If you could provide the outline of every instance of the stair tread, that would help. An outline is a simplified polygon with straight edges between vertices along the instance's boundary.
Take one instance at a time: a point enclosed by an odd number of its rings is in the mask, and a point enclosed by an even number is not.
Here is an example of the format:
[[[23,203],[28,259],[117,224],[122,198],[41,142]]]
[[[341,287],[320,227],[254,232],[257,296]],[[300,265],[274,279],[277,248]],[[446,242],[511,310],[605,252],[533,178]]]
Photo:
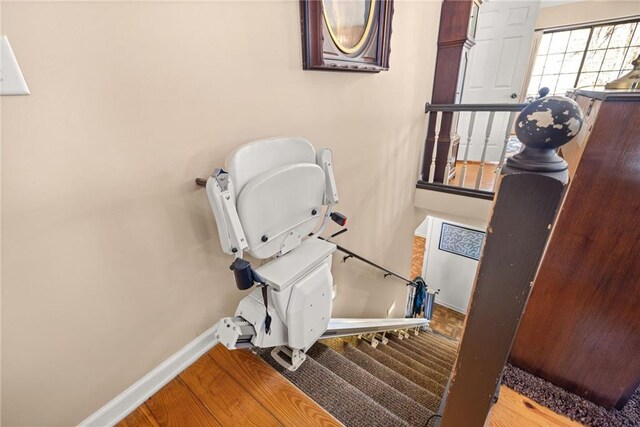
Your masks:
[[[370,373],[402,393],[406,395],[424,406],[434,412],[438,410],[440,402],[440,397],[420,386],[389,368],[346,342],[338,338],[323,340],[322,342]]]
[[[428,344],[436,347],[442,352],[446,354],[453,354],[457,353],[458,347],[449,343],[447,338],[441,335],[429,332],[422,332],[417,335],[410,335],[410,340],[416,342],[423,344]]]
[[[423,332],[416,337],[419,342],[425,343],[429,343],[436,342],[444,347],[449,347],[453,353],[457,353],[459,343],[452,340],[442,335],[432,332]]]
[[[432,354],[407,342],[400,342],[389,340],[388,347],[404,354],[428,367],[431,370],[448,377],[453,366],[453,364],[443,360]]]
[[[457,355],[457,350],[447,350],[442,347],[437,342],[433,342],[421,341],[416,339],[412,341],[409,341],[412,345],[432,354],[441,360],[453,364]]]
[[[421,372],[410,367],[379,350],[372,348],[367,342],[358,342],[358,338],[352,337],[354,338],[344,338],[342,339],[351,344],[356,348],[408,379],[438,396],[442,396],[444,390],[444,386]]]
[[[445,368],[450,368],[453,364],[454,359],[445,358],[434,348],[419,344],[414,340],[399,340],[394,338],[389,341],[397,345],[393,348],[395,348],[399,346],[403,348],[409,348],[415,351],[419,350],[424,356],[429,358],[439,365]]]
[[[425,364],[421,362],[421,356],[408,355],[407,353],[392,347],[389,345],[379,345],[378,350],[388,355],[396,360],[429,377],[434,379],[438,384],[445,385],[448,380],[448,376],[440,373],[432,369]]]
[[[316,343],[307,352],[307,359],[295,372],[289,371],[278,364],[270,354],[270,349],[258,349],[257,354],[331,414],[348,427],[373,426],[424,426],[431,415],[438,411],[456,356],[458,346],[455,342],[431,332],[422,332],[403,340],[391,335],[387,344],[379,344],[376,348],[354,336],[328,339]]]
[[[361,391],[312,358],[310,357],[294,372],[288,370],[279,365],[270,354],[270,349],[258,349],[257,354],[334,416],[348,427],[391,426],[409,426],[408,423],[378,403]]]
[[[361,391],[378,403],[411,425],[423,426],[434,412],[394,388],[362,368],[323,343],[316,343],[306,354]]]

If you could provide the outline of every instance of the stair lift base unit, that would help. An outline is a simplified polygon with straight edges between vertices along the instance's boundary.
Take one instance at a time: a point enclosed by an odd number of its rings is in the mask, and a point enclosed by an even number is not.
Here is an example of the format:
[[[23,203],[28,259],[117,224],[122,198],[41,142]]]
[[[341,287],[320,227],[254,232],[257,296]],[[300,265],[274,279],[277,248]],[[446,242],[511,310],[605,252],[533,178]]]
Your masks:
[[[329,255],[319,261],[312,269],[303,276],[291,282],[274,282],[269,279],[273,276],[262,275],[268,285],[269,313],[272,319],[270,334],[264,331],[265,307],[261,289],[256,289],[241,301],[235,314],[250,322],[255,328],[256,334],[251,341],[254,345],[261,348],[288,345],[293,348],[307,349],[325,332],[331,315],[332,305],[332,295],[331,256]],[[267,268],[274,270],[274,265],[285,264],[286,258],[295,254],[291,253],[275,260],[261,268],[257,269],[259,273]],[[334,246],[317,239],[310,239],[309,241]]]
[[[282,366],[294,371],[305,361],[307,351],[319,338],[347,334],[372,333],[372,339],[379,332],[428,324],[427,319],[371,319],[349,324],[349,319],[339,319],[331,326],[333,278],[331,274],[331,258],[337,247],[332,243],[319,238],[329,218],[346,218],[331,211],[339,199],[332,167],[332,155],[330,149],[315,150],[308,141],[298,138],[273,138],[248,143],[235,150],[226,160],[226,169],[216,168],[205,184],[209,201],[215,217],[222,251],[237,258],[231,266],[239,289],[250,289],[256,282],[260,285],[240,301],[233,318],[223,318],[217,325],[216,338],[229,349],[248,347],[274,348],[272,355]],[[245,252],[258,260],[269,260],[255,270],[243,256]]]

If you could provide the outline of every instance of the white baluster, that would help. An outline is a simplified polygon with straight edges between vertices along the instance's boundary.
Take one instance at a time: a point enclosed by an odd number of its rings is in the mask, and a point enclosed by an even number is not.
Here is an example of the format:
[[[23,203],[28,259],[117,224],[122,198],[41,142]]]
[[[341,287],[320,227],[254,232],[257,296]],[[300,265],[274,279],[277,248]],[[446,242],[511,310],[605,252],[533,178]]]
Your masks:
[[[498,167],[495,169],[496,178],[493,183],[492,189],[495,188],[495,185],[503,167],[506,160],[506,154],[509,142],[511,137],[511,133],[514,121],[517,113],[515,112],[511,112],[508,121],[505,133],[505,137]]]
[[[468,129],[468,133],[467,142],[464,155],[463,163],[461,171],[459,186],[464,188],[464,183],[466,175],[467,169],[469,151],[473,132],[476,114],[476,111],[472,111],[470,116],[470,120]]]
[[[495,111],[490,111],[489,117],[486,130],[485,139],[478,172],[478,176],[477,174],[475,189],[479,189],[482,179],[484,166],[486,157],[487,147],[489,142],[492,129],[493,122],[495,114]]]
[[[451,171],[452,164],[451,162],[452,152],[452,148],[453,148],[451,144],[448,145],[447,159],[443,181],[443,185],[448,185]],[[455,135],[451,133],[449,141],[450,139],[450,141],[454,139]]]
[[[437,148],[438,142],[442,116],[439,112],[435,112],[436,116],[436,120],[434,132],[434,144],[433,148],[432,159],[429,172],[429,183],[433,183],[434,179],[436,164],[436,160]]]

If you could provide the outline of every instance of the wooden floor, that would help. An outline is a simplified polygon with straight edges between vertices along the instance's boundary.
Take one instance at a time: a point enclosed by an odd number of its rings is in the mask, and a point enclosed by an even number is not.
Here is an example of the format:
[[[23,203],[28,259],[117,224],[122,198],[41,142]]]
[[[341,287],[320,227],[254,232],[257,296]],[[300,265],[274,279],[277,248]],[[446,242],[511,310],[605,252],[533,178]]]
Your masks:
[[[479,189],[489,191],[493,191],[494,184],[496,179],[496,174],[497,164],[490,163],[486,163],[483,168],[482,177]],[[480,165],[476,162],[469,162],[467,165],[467,169],[465,177],[464,188],[475,188],[476,181],[480,171]],[[456,166],[456,175],[454,179],[449,182],[449,185],[456,186],[460,185],[461,172],[463,163],[459,162]]]
[[[560,415],[522,395],[502,385],[497,405],[493,406],[485,424],[486,427],[546,427],[551,426],[566,427],[578,427],[582,425]]]
[[[258,357],[246,350],[229,351],[219,345],[202,357],[154,395],[118,424],[119,427],[138,426],[311,426],[342,426],[338,421]],[[580,426],[502,385],[499,401],[493,408],[486,423],[487,427],[569,426]]]
[[[339,422],[270,366],[249,351],[243,350],[230,351],[219,345],[202,357],[154,395],[121,422],[118,426],[267,426],[341,426]]]

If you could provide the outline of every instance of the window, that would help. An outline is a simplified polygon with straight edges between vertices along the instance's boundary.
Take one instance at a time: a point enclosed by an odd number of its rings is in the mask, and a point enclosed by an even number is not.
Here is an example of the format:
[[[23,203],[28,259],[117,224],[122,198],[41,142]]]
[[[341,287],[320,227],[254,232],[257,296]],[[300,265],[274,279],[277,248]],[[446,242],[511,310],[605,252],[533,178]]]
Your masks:
[[[623,22],[615,24],[596,25],[588,27],[544,33],[541,39],[526,96],[535,96],[539,88],[547,86],[550,90],[550,94],[563,95],[569,88],[601,86],[632,70],[631,61],[640,54],[640,24],[638,20],[630,22]]]

